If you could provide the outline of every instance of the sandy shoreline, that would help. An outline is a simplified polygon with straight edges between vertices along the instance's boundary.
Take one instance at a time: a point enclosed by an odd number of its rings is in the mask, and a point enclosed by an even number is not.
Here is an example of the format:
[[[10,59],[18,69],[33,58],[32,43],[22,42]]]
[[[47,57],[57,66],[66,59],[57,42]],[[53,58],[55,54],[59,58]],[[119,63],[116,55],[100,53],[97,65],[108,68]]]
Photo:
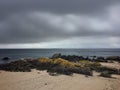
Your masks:
[[[94,72],[94,75],[92,76],[86,77],[83,75],[79,74],[75,74],[72,76],[62,75],[54,76],[50,76],[46,71],[42,71],[32,70],[32,72],[12,72],[0,71],[0,90],[120,90],[119,83],[120,85],[120,76],[118,75],[114,75],[115,78],[106,78],[100,77],[97,75],[99,74]]]

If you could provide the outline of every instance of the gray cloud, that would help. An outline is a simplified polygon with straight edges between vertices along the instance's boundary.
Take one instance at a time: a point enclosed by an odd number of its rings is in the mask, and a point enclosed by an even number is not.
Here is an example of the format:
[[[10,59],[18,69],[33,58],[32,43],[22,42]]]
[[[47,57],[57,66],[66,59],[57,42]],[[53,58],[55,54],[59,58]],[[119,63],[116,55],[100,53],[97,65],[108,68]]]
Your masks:
[[[1,30],[0,41],[1,41],[0,43],[29,43],[34,42],[32,43],[47,41],[51,41],[59,39],[64,39],[72,37],[83,37],[98,36],[96,37],[103,36],[116,36],[118,37],[120,33],[119,34],[119,30],[111,30],[111,26],[108,24],[112,24],[108,22],[104,22],[106,23],[105,27],[103,21],[100,21],[96,19],[90,19],[85,17],[73,15],[59,15],[46,13],[40,12],[36,12],[38,13],[26,14],[22,14],[22,16],[17,14],[12,17],[5,22],[3,23],[3,27]],[[97,22],[98,26],[95,25]],[[100,31],[99,29],[100,27]],[[94,24],[91,24],[92,23]],[[97,27],[94,27],[95,26]]]
[[[119,10],[120,0],[9,0],[11,1],[5,0],[0,0],[0,14],[1,12],[0,19],[0,44],[22,44],[50,42],[55,42],[61,40],[61,41],[66,39],[77,38],[82,38],[84,37],[91,38],[91,37],[96,39],[96,42],[100,38],[116,38],[118,41],[120,38],[120,34],[119,27],[120,29],[119,22],[120,22],[119,15],[120,15]],[[106,41],[104,41],[100,43],[104,43]],[[120,42],[117,42],[117,44],[120,43]]]
[[[37,10],[40,11],[46,11],[56,13],[62,14],[67,13],[72,13],[89,14],[93,14],[91,15],[97,14],[97,15],[102,13],[100,12],[104,12],[105,8],[116,3],[119,3],[120,1],[120,0],[73,0],[75,1],[71,0],[9,0],[11,1],[7,0],[0,0],[0,10],[1,14],[0,17],[1,19],[5,17],[8,17],[10,14],[15,13],[22,12],[37,11]]]

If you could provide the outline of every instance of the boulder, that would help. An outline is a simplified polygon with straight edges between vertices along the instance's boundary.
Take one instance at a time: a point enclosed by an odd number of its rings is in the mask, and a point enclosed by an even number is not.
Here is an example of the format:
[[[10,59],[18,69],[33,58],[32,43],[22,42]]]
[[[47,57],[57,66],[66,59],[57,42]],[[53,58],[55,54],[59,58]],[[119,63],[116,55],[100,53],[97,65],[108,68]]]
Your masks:
[[[2,60],[10,60],[10,58],[8,57],[3,57]]]
[[[107,60],[103,57],[97,57],[96,61],[101,62],[108,62],[108,60]]]
[[[61,53],[55,53],[52,57],[53,59],[58,58],[62,57],[61,56]]]
[[[97,57],[98,60],[105,60],[104,57]]]

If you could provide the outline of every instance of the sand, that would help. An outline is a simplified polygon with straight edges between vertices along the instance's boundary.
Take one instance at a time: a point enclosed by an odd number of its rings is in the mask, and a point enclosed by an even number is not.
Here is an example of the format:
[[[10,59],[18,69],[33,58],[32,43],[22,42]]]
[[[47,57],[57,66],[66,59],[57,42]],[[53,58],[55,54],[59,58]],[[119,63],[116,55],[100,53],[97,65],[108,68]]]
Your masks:
[[[112,63],[101,63],[102,67],[103,66],[114,68],[120,69],[120,63],[116,62]]]
[[[93,76],[85,77],[84,75],[78,74],[73,74],[72,76],[62,75],[54,76],[50,76],[46,71],[42,71],[32,70],[32,72],[12,72],[0,71],[0,90],[120,90],[120,76],[118,75],[114,75],[115,78],[107,78],[99,77],[97,73],[95,71]]]

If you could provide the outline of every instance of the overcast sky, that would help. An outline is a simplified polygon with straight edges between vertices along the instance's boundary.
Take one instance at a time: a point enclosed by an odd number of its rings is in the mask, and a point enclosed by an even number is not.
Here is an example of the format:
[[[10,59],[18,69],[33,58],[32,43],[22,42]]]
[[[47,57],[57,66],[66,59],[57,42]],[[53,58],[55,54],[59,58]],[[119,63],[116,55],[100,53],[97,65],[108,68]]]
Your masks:
[[[0,0],[0,48],[120,48],[120,0]]]

